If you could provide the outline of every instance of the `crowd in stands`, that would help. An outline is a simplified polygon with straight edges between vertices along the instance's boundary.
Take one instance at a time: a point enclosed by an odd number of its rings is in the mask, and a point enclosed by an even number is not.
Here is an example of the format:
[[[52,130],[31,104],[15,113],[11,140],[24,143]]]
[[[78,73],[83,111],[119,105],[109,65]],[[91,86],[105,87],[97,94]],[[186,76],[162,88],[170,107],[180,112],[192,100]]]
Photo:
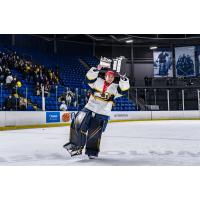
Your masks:
[[[12,66],[13,68],[13,64],[12,60],[13,56],[10,56],[7,54],[0,52],[0,83],[2,83],[6,84],[8,88],[13,89],[16,87],[17,83],[19,80],[16,79],[18,78],[14,76],[11,72]]]
[[[8,53],[0,52],[0,83],[4,85],[6,89],[10,89],[10,94],[8,98],[6,99],[4,107],[5,110],[26,110],[27,106],[27,101],[29,101],[20,94],[20,90],[16,90],[22,86],[22,80],[35,84],[35,93],[37,96],[41,96],[42,86],[44,87],[44,95],[46,96],[50,96],[50,91],[52,86],[59,84],[59,80],[58,67],[54,70],[47,68],[46,68],[42,65],[34,64],[30,61],[25,59],[18,55],[17,54],[16,52],[12,52]],[[19,80],[12,72],[13,70],[17,70],[18,72],[22,74],[23,79]]]
[[[70,89],[65,92],[58,98],[58,102],[61,102],[60,109],[62,111],[67,111],[70,106],[77,107],[83,105],[85,105],[88,101],[91,93],[90,90],[82,89],[82,92],[78,91],[80,92],[74,91]]]
[[[69,89],[70,90],[68,90],[61,95],[58,99],[58,102],[62,102],[62,104],[60,106],[60,110],[65,111],[69,108],[67,107],[74,106],[72,107],[77,107],[79,95],[76,92]]]
[[[27,110],[27,104],[31,102],[20,94],[20,89],[18,89],[22,86],[22,80],[29,83],[33,83],[35,90],[35,96],[42,96],[42,87],[44,87],[44,93],[45,97],[49,97],[51,89],[55,86],[59,84],[59,79],[58,68],[53,69],[46,68],[42,65],[34,64],[30,61],[23,58],[16,54],[16,52],[8,53],[0,53],[0,81],[5,87],[5,88],[10,90],[10,94],[5,101],[3,108],[3,110],[13,111],[16,110]],[[69,89],[61,95],[58,99],[58,103],[61,103],[60,110],[68,110],[69,106],[76,107],[80,104],[79,100],[84,98],[86,103],[88,101],[89,93],[85,92],[87,95],[83,96],[77,92]],[[23,75],[21,81],[16,77],[14,73],[12,73],[13,70],[18,72]],[[33,105],[35,110],[38,110],[37,105]]]
[[[39,64],[35,64],[31,61],[26,59],[15,52],[4,53],[0,52],[0,79],[1,87],[3,84],[3,91],[7,90],[7,95],[1,96],[1,104],[3,101],[3,106],[1,106],[1,110],[13,111],[18,110],[26,110],[31,105],[34,110],[41,110],[42,108],[40,97],[42,95],[42,91],[44,91],[44,96],[51,98],[46,98],[48,103],[46,104],[46,108],[50,110],[57,109],[64,111],[69,110],[79,110],[87,103],[91,93],[90,91],[86,89],[88,87],[78,88],[69,88],[62,94],[63,90],[63,86],[59,85],[63,82],[59,78],[58,67],[51,69]],[[31,89],[31,94],[26,92],[26,88]],[[56,93],[55,88],[59,88],[61,86],[61,90]],[[49,108],[51,103],[54,107]],[[59,93],[63,95],[59,96],[56,95]],[[132,84],[135,85],[135,79]]]
[[[21,66],[20,70],[22,73],[25,80],[29,81],[33,81],[35,84],[35,94],[38,96],[40,96],[42,92],[42,85],[44,88],[44,92],[45,96],[50,96],[50,91],[52,86],[55,85],[59,84],[59,79],[58,70],[55,71],[55,72],[51,69],[45,68],[44,66],[38,65],[32,65],[32,63],[30,62],[26,62],[25,65]]]
[[[20,97],[16,94],[12,95],[8,95],[10,96],[6,99],[5,104],[4,110],[11,111],[20,110],[25,111],[27,107],[27,99],[22,97]]]

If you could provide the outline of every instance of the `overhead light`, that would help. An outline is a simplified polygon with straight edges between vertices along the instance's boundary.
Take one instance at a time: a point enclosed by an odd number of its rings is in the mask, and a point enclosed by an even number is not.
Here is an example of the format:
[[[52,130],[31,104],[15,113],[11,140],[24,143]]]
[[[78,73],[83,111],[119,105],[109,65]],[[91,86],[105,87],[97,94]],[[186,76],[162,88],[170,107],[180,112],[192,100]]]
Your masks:
[[[156,46],[151,46],[150,49],[153,50],[159,48]]]
[[[131,40],[126,40],[126,43],[133,43],[133,42],[132,38]]]

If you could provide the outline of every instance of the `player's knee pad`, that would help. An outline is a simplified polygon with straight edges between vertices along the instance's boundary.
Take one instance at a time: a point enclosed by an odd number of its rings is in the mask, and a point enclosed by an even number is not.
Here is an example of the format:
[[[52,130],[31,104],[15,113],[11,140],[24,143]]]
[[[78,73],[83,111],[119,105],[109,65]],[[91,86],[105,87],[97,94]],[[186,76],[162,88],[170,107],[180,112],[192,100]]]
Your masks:
[[[77,132],[87,132],[88,124],[90,119],[90,115],[91,113],[89,112],[81,111],[79,112],[78,112],[74,120],[74,127]]]

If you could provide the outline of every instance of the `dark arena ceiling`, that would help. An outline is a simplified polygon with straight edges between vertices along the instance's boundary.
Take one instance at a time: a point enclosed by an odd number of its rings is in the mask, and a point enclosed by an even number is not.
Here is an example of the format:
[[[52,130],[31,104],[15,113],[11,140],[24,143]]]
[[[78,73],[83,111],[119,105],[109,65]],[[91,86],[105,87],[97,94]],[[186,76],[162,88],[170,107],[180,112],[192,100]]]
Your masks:
[[[193,45],[200,44],[200,34],[39,34],[35,35],[35,36],[43,38],[48,41],[57,40],[59,40],[69,42],[73,42],[90,44],[95,42],[96,45],[130,45],[130,43],[126,43],[127,40],[132,40],[132,44],[135,46],[140,46],[159,45],[163,46],[168,45]]]

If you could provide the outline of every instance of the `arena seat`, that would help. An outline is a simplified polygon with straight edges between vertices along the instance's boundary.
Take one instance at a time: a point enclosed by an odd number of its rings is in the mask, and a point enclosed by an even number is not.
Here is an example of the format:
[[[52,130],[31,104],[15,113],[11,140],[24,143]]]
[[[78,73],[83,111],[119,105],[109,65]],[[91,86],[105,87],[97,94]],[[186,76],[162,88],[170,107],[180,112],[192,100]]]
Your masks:
[[[57,97],[61,96],[66,89],[66,87],[73,89],[78,88],[80,93],[81,89],[89,89],[89,86],[85,82],[85,76],[88,70],[80,63],[79,58],[80,58],[91,67],[97,66],[99,62],[98,58],[91,56],[68,56],[50,55],[39,52],[17,48],[13,48],[16,52],[27,56],[32,59],[33,64],[39,64],[45,66],[43,67],[55,69],[57,65],[59,68],[60,84],[57,85]],[[22,83],[22,87],[17,89],[19,93],[24,97],[28,97],[33,104],[37,104],[38,108],[42,110],[42,99],[40,96],[36,96],[35,91],[35,83],[32,81],[28,81],[23,79],[23,75],[16,69],[12,69],[12,74],[16,76]],[[112,109],[116,111],[131,110],[136,110],[135,104],[125,96],[126,97],[120,97],[115,100],[115,105]],[[45,103],[46,107],[46,110],[55,110],[59,109],[60,104],[56,98],[56,90],[54,85],[51,89],[49,98],[48,96]],[[79,97],[78,108],[82,108],[85,104],[85,94],[78,93],[83,97]],[[2,98],[4,99],[7,98],[10,93],[9,90],[4,89]],[[72,110],[77,110],[76,107],[71,106],[67,109]],[[28,106],[27,110],[33,110],[34,107]]]

